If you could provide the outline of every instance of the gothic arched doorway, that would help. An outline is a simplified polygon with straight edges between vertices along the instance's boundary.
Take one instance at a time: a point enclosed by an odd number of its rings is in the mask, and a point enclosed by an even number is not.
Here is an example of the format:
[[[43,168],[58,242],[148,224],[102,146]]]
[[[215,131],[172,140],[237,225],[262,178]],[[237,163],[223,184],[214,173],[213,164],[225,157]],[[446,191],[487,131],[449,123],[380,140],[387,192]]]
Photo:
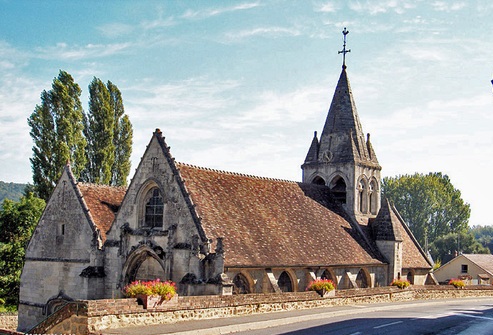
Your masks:
[[[154,250],[146,246],[144,246],[139,248],[129,255],[123,269],[124,276],[124,285],[136,280],[151,280],[160,279],[164,280],[168,277],[164,269],[164,261],[161,259],[164,258],[164,253],[161,252],[159,256]],[[160,252],[162,249],[158,248]]]

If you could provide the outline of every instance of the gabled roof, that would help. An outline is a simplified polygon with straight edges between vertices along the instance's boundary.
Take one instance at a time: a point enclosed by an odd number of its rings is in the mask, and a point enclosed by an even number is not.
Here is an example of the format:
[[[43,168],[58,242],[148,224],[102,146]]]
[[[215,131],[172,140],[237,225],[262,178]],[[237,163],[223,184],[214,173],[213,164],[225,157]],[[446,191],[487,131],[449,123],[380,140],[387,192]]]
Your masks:
[[[433,265],[427,256],[425,252],[421,247],[409,228],[400,215],[395,207],[392,203],[388,202],[388,207],[392,213],[392,217],[396,218],[399,222],[394,222],[395,226],[398,230],[397,234],[399,234],[402,239],[402,255],[403,253],[402,266],[404,268],[421,268],[430,269]]]
[[[116,212],[117,212],[127,189],[123,187],[117,187],[84,183],[78,183],[77,187],[82,195],[82,199],[89,210],[90,217],[93,223],[100,232],[103,244],[106,239],[106,234],[110,228],[115,218]]]
[[[462,254],[462,256],[466,258],[475,264],[486,272],[491,276],[493,276],[493,255],[491,254]]]
[[[398,228],[401,224],[398,218],[392,208],[388,200],[385,197],[382,202],[382,205],[375,220],[372,222],[373,234],[375,240],[394,241],[402,241],[402,237],[401,230]]]
[[[369,264],[378,265],[383,263],[380,254],[365,242],[364,238],[350,223],[341,207],[330,200],[328,187],[324,186],[250,176],[208,169],[177,163],[187,191],[201,219],[201,224],[208,238],[224,237],[225,266],[248,266],[253,267],[347,265]]]

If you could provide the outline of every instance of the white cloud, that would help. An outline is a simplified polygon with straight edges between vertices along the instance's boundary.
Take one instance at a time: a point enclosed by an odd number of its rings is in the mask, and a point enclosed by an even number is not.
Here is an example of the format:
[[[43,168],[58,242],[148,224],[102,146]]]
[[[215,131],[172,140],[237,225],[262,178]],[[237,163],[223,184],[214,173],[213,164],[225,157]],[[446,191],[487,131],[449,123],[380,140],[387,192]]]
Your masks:
[[[263,37],[275,38],[285,36],[297,36],[301,35],[301,31],[297,29],[293,28],[275,27],[258,27],[249,30],[245,30],[234,32],[230,32],[225,34],[225,40],[229,42],[233,42],[242,40],[246,38],[254,37],[258,36]]]
[[[393,11],[398,14],[402,14],[411,8],[416,7],[413,1],[386,0],[378,0],[370,1],[353,1],[349,2],[349,7],[350,9],[359,13],[374,15],[381,14]]]
[[[317,87],[308,87],[291,92],[280,93],[272,91],[266,91],[259,94],[254,106],[245,110],[239,114],[235,115],[231,118],[225,118],[222,122],[225,129],[231,128],[234,129],[246,127],[265,127],[266,122],[272,126],[279,126],[288,127],[313,118],[319,115],[321,111],[328,110],[327,99],[327,87],[315,86]]]
[[[329,2],[321,4],[315,9],[315,11],[320,12],[329,13],[333,13],[337,11],[338,7],[332,2]]]
[[[43,47],[37,47],[34,56],[39,58],[46,59],[76,60],[91,58],[109,57],[126,51],[131,48],[132,44],[128,43],[100,44],[88,44],[84,46],[73,45],[73,46],[63,42],[55,44],[55,46]]]
[[[134,30],[134,26],[127,24],[116,22],[112,23],[108,23],[97,27],[97,30],[99,30],[103,36],[111,38],[119,37],[128,35],[129,34]]]
[[[467,6],[464,2],[436,1],[431,4],[434,9],[434,10],[438,11],[445,12],[457,11],[462,9]]]
[[[188,9],[182,16],[182,18],[191,19],[203,19],[223,14],[225,13],[251,9],[261,5],[257,2],[253,2],[249,3],[244,3],[237,5],[229,7],[201,10],[196,11]]]
[[[34,109],[35,105],[39,103],[39,95],[41,84],[32,78],[9,75],[4,75],[0,80],[0,109],[0,132],[2,135],[0,138],[0,159],[2,162],[2,167],[0,175],[0,180],[25,183],[29,181],[31,175],[29,159],[31,155],[32,142],[29,133],[29,128],[27,124],[27,119]]]
[[[173,26],[177,24],[177,22],[174,17],[170,16],[171,17],[163,18],[159,18],[154,20],[148,21],[144,21],[140,24],[144,30],[150,30],[160,28],[165,28]]]

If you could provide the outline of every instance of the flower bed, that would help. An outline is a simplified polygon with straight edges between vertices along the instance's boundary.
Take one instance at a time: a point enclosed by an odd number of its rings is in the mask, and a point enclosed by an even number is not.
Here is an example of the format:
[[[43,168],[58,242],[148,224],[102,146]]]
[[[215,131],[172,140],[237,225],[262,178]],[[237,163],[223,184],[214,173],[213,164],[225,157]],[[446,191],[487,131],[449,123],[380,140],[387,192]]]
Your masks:
[[[456,288],[464,288],[465,286],[465,284],[463,280],[457,279],[454,278],[449,281],[449,285],[453,285]]]
[[[409,281],[404,279],[394,279],[391,284],[391,286],[395,286],[401,289],[403,289],[409,287],[411,285]]]
[[[130,297],[136,297],[139,295],[155,296],[159,296],[165,300],[170,300],[176,293],[176,284],[170,281],[165,281],[163,282],[159,279],[151,281],[135,281],[125,286],[124,291],[125,296]]]
[[[316,279],[318,280],[311,281],[308,286],[306,291],[315,291],[321,295],[322,297],[333,296],[335,295],[335,288],[334,284],[331,280],[325,279]]]

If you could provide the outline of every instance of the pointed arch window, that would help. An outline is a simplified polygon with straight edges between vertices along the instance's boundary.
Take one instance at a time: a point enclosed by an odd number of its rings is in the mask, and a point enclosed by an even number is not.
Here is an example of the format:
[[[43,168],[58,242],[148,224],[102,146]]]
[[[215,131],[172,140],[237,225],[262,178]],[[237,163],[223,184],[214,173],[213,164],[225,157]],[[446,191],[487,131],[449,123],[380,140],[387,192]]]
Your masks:
[[[322,177],[318,176],[314,178],[312,182],[314,184],[321,185],[325,185],[325,181]]]
[[[359,194],[359,211],[362,213],[367,213],[367,196],[368,192],[367,191],[367,187],[365,181],[362,179],[361,178],[359,185],[359,190],[358,188]]]
[[[251,293],[248,280],[243,274],[240,273],[235,276],[233,280],[234,288],[234,294],[246,294]]]
[[[377,185],[375,181],[376,180],[372,180],[369,186],[369,205],[370,213],[375,215],[377,214],[378,200],[378,196]]]
[[[329,186],[331,190],[331,192],[335,200],[343,204],[346,204],[346,184],[344,180],[341,176],[337,176],[331,181]]]
[[[279,277],[278,281],[278,285],[281,291],[284,292],[291,292],[293,291],[293,287],[291,279],[289,275],[286,271],[283,271]]]
[[[163,225],[164,201],[159,188],[155,187],[148,191],[146,196],[146,200],[145,204],[143,226],[152,228],[157,227],[162,227]]]
[[[360,270],[357,275],[356,280],[356,282],[358,286],[358,288],[367,288],[369,287],[369,283],[368,276],[364,269],[360,269]]]

